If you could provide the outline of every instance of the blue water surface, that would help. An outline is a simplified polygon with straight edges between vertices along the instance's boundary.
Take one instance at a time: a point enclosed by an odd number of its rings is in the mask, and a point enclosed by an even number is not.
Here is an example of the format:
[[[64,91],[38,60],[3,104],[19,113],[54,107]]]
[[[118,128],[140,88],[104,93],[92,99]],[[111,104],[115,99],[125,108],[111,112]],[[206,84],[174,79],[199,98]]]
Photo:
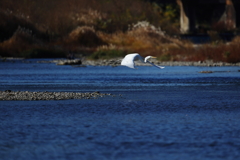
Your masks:
[[[140,67],[136,70],[121,66],[117,67],[103,66],[58,66],[52,63],[37,63],[37,59],[33,60],[20,60],[0,62],[0,90],[27,91],[81,92],[91,92],[98,91],[104,93],[111,93],[115,95],[97,99],[87,100],[33,101],[0,101],[0,159],[7,160],[14,159],[87,159],[118,159],[141,160],[150,159],[154,160],[163,159],[240,159],[240,76],[239,67],[199,67],[167,66],[162,70],[152,67]],[[206,74],[198,73],[202,71],[213,71],[213,73]]]

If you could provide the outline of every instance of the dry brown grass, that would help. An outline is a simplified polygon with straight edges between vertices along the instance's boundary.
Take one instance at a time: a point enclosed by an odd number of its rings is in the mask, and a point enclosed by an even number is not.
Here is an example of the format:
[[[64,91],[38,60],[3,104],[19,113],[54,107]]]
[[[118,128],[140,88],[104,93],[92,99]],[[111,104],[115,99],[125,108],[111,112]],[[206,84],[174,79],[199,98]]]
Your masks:
[[[211,60],[216,62],[220,61],[225,62],[231,62],[235,63],[240,61],[240,37],[236,37],[232,42],[228,43],[218,42],[220,43],[212,43],[199,45],[195,45],[189,41],[183,40],[176,38],[171,37],[167,35],[158,28],[156,28],[148,23],[144,22],[140,22],[138,25],[134,25],[126,32],[119,32],[112,34],[98,33],[103,40],[109,44],[123,48],[129,52],[137,52],[144,56],[150,55],[157,56],[159,60],[164,61],[202,61]]]
[[[169,55],[173,55],[172,56],[174,60],[183,61],[202,61],[211,60],[215,62],[220,62],[218,61],[225,62],[229,62],[233,63],[240,62],[240,38],[239,36],[234,38],[231,42],[227,43],[212,44],[212,43],[195,46],[190,46],[183,48],[173,48],[169,50]]]
[[[33,0],[35,1],[27,0],[21,0],[17,1],[11,0],[0,0],[0,10],[2,10],[17,17],[27,20],[31,22],[42,32],[48,32],[53,36],[66,35],[78,26],[93,26],[95,29],[100,30],[107,32],[124,31],[128,30],[128,25],[139,21],[146,20],[150,22],[155,25],[161,25],[159,22],[160,19],[164,19],[154,8],[152,4],[141,0],[131,0],[133,1],[125,0],[113,0],[109,1],[103,0],[60,0]]]
[[[160,56],[166,48],[173,47],[179,47],[174,43],[173,43],[171,38],[168,36],[166,36],[164,32],[160,29],[155,27],[147,22],[139,22],[139,23],[132,25],[127,32],[117,32],[112,34],[108,34],[101,32],[98,33],[99,35],[103,40],[109,44],[111,44],[119,47],[124,48],[130,52],[137,52],[142,54],[143,56],[150,55]]]
[[[21,0],[17,1],[11,0],[0,0],[0,29],[3,30],[5,34],[0,33],[0,49],[4,50],[5,56],[8,53],[19,52],[29,48],[29,43],[17,41],[9,43],[14,39],[13,34],[17,29],[18,26],[24,27],[31,30],[34,36],[39,39],[46,45],[50,47],[56,45],[57,45],[67,50],[73,50],[80,52],[87,50],[91,52],[96,51],[99,45],[109,45],[113,44],[118,46],[118,48],[125,48],[134,51],[148,51],[152,44],[149,39],[145,44],[142,40],[142,37],[139,41],[135,36],[133,32],[132,36],[130,33],[126,34],[129,25],[142,20],[146,20],[158,26],[160,26],[159,19],[162,19],[158,11],[154,9],[152,4],[141,0],[124,0],[120,1],[116,0],[109,1],[101,0],[54,0],[50,1],[44,0]],[[121,38],[114,37],[115,35],[123,38],[125,40],[120,40]],[[81,30],[87,30],[83,34]],[[113,38],[108,39],[109,35]],[[121,46],[120,43],[126,43]],[[101,37],[98,35],[106,35]],[[108,40],[114,40],[112,42]],[[151,49],[153,52],[154,48]]]
[[[70,44],[89,47],[95,47],[106,44],[102,41],[102,40],[96,33],[95,29],[91,27],[85,26],[81,26],[83,27],[78,27],[71,32],[70,33],[65,40],[67,44]]]
[[[35,44],[40,44],[40,41],[35,38],[32,34],[31,31],[20,27],[18,27],[18,28],[10,39],[7,40],[2,43],[0,43],[0,47],[2,51],[2,55],[15,56],[20,56],[17,54],[25,50],[32,48],[34,48]]]
[[[11,0],[0,0],[0,28],[2,32],[0,34],[0,56],[19,56],[23,51],[39,48],[57,48],[66,52],[69,50],[80,53],[93,53],[95,51],[104,55],[103,51],[109,54],[121,55],[126,53],[137,52],[144,56],[151,55],[157,56],[159,60],[168,61],[202,61],[207,60],[233,62],[240,62],[240,37],[236,37],[232,42],[226,44],[222,42],[215,44],[208,44],[200,45],[196,47],[191,42],[185,41],[169,36],[178,33],[179,24],[175,21],[177,11],[169,6],[165,10],[155,4],[140,0],[113,0],[109,1],[103,0],[50,0],[21,0],[17,1]],[[213,41],[219,39],[217,32],[209,32]],[[18,26],[23,29],[25,31],[19,31]],[[112,55],[107,56],[112,57]]]

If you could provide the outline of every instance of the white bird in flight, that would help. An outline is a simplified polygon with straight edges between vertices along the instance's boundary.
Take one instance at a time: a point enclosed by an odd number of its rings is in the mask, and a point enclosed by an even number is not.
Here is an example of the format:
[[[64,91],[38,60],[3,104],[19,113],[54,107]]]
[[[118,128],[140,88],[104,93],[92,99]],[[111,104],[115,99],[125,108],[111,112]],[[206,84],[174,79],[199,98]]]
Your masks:
[[[144,63],[148,63],[156,67],[162,69],[166,67],[158,66],[148,61],[148,59],[152,58],[156,58],[157,57],[149,56],[145,57],[145,59],[137,53],[133,53],[131,54],[127,54],[123,59],[121,63],[121,65],[126,66],[130,68],[135,69],[135,65],[134,61],[139,60]]]

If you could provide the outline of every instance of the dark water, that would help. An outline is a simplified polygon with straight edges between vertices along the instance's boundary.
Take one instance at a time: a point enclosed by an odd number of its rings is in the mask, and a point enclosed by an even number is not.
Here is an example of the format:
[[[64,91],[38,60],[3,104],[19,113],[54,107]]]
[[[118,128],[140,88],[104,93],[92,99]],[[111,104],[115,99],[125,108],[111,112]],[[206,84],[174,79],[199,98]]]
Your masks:
[[[21,61],[0,63],[0,90],[56,91],[79,92],[89,92],[96,91],[110,93],[123,96],[108,97],[91,100],[32,101],[0,101],[0,160],[30,159],[79,159],[83,160],[116,159],[143,160],[150,159],[154,160],[163,159],[198,159],[240,159],[240,76],[239,67],[167,67],[162,70],[151,67],[140,67],[136,70],[123,67],[95,67],[91,66],[85,67],[59,66],[52,64],[35,63],[38,60],[32,60],[28,63],[22,63]],[[215,72],[210,74],[202,74],[198,71],[210,70]]]

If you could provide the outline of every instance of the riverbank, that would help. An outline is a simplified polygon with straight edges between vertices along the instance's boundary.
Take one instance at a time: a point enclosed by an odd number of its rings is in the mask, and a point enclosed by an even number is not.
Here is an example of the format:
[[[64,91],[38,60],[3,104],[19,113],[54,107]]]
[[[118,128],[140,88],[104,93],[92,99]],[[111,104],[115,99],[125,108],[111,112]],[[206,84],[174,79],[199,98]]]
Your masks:
[[[49,59],[39,60],[38,63],[54,63],[57,65],[73,65],[82,67],[89,66],[111,66],[113,67],[120,66],[122,58],[104,59],[94,60],[90,60],[86,58],[81,58],[83,59],[75,59],[71,60],[67,59]],[[219,62],[215,62],[211,60],[203,61],[159,61],[155,59],[153,59],[150,61],[157,65],[166,66],[201,66],[208,67],[227,66],[240,66],[240,62],[236,63]],[[28,59],[20,58],[13,58],[9,57],[7,58],[0,58],[0,62],[13,62],[13,63],[20,60],[21,61],[25,63],[29,63],[30,62]],[[139,61],[135,61],[135,65],[138,66],[150,66],[150,64],[143,63]]]
[[[7,90],[5,91],[0,91],[0,101],[3,100],[22,100],[26,101],[39,100],[58,100],[77,99],[93,99],[107,96],[111,96],[113,94],[106,93],[92,92],[92,93],[66,92],[46,92],[48,91],[42,92],[38,92],[20,91],[15,91]]]
[[[111,66],[115,67],[116,66],[120,66],[122,58],[113,58],[115,59],[111,59],[107,60],[106,59],[96,60],[91,60],[83,59],[69,60],[59,59],[48,61],[39,61],[39,63],[55,63],[58,65],[71,65],[90,66]],[[208,61],[200,61],[196,62],[192,61],[159,61],[154,59],[150,60],[155,64],[157,65],[168,66],[206,66],[210,67],[221,66],[240,66],[240,62],[236,63],[218,62],[214,62],[210,60]],[[150,64],[139,62],[141,61],[136,61],[135,64],[137,66],[150,66]]]

